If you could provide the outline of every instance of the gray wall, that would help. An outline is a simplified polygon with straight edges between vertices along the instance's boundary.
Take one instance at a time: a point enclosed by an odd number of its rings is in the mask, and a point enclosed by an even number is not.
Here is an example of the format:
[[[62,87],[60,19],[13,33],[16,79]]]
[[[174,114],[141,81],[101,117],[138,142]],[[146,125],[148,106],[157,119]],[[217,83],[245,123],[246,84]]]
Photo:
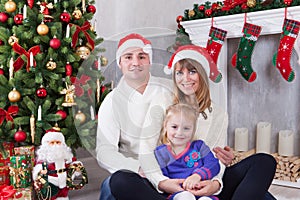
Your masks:
[[[252,57],[252,67],[257,73],[257,78],[254,82],[250,83],[243,79],[239,72],[231,66],[231,58],[238,48],[239,39],[230,39],[228,43],[228,106],[229,120],[228,139],[230,146],[234,146],[234,128],[245,127],[249,129],[249,148],[255,148],[256,138],[256,124],[261,121],[266,121],[272,124],[272,133],[271,152],[278,152],[278,131],[288,129],[293,130],[295,139],[294,148],[295,155],[300,155],[299,146],[300,142],[299,131],[300,127],[299,123],[300,113],[300,69],[297,61],[298,57],[294,49],[291,58],[291,65],[297,75],[293,82],[289,83],[282,77],[278,69],[272,65],[273,54],[277,52],[280,39],[280,34],[274,35],[260,36],[256,44]]]

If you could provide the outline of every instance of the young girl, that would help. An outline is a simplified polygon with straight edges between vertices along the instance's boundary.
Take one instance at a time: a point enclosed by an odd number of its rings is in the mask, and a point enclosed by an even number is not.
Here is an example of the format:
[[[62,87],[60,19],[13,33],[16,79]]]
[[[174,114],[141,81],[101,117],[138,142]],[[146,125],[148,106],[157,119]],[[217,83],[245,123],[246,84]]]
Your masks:
[[[172,179],[184,179],[182,186],[184,190],[173,194],[168,194],[168,199],[181,200],[195,200],[196,198],[200,200],[209,199],[219,199],[215,196],[203,197],[195,197],[192,193],[192,191],[199,189],[199,183],[203,180],[208,180],[217,175],[220,170],[220,165],[218,160],[214,156],[207,145],[201,140],[194,140],[196,126],[198,115],[194,108],[186,104],[176,104],[170,106],[167,110],[163,125],[161,142],[163,143],[155,149],[155,155],[157,160],[164,175]]]

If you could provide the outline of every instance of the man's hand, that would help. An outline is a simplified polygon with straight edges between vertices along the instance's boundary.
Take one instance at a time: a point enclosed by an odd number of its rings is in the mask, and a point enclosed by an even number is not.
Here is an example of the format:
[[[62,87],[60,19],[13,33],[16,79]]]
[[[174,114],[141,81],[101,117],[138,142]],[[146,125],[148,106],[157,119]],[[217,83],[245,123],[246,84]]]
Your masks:
[[[220,188],[220,183],[218,181],[204,180],[206,181],[201,181],[196,185],[195,189],[191,189],[193,190],[188,189],[190,192],[197,196],[210,196],[217,192]]]
[[[181,185],[184,181],[184,179],[165,179],[167,180],[160,181],[158,185],[158,189],[167,193],[173,194],[173,193],[185,190],[181,187]]]
[[[216,156],[225,166],[229,166],[232,162],[233,158],[234,160],[234,155],[233,151],[229,146],[225,146],[223,150],[221,147],[217,147],[213,148],[213,152],[214,151]]]

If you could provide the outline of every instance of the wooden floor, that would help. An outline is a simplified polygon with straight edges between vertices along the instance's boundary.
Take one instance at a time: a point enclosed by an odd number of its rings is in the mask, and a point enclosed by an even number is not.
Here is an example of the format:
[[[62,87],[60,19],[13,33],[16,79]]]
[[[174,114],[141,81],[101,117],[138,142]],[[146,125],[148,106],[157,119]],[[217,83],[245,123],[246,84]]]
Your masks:
[[[81,149],[79,149],[77,153],[77,159],[81,161],[84,164],[88,174],[89,183],[83,188],[80,190],[75,191],[71,191],[69,192],[69,196],[70,200],[97,200],[99,199],[100,191],[100,186],[104,178],[106,178],[109,174],[108,172],[101,168],[99,166],[96,160],[87,152]],[[273,196],[274,196],[279,200],[300,200],[300,189],[298,188],[278,186],[279,185],[271,185],[270,189],[269,190]]]

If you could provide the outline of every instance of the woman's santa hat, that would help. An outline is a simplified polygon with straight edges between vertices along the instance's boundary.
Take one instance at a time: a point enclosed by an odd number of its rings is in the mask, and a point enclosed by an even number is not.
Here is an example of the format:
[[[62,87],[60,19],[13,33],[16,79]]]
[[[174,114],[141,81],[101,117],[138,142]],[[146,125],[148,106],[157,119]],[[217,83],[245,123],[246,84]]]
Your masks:
[[[117,65],[119,66],[120,60],[120,58],[127,49],[133,47],[142,48],[145,53],[149,54],[150,64],[152,64],[152,49],[151,42],[140,35],[136,33],[133,33],[126,36],[119,41],[118,48],[116,54]]]
[[[170,74],[174,69],[174,65],[179,61],[187,58],[192,59],[198,62],[202,65],[210,79],[215,82],[219,82],[222,76],[220,72],[219,72],[215,63],[205,48],[199,46],[193,45],[185,45],[180,47],[175,51],[170,60],[167,67],[168,67]],[[168,71],[165,70],[166,74]],[[215,79],[217,78],[218,80]]]

